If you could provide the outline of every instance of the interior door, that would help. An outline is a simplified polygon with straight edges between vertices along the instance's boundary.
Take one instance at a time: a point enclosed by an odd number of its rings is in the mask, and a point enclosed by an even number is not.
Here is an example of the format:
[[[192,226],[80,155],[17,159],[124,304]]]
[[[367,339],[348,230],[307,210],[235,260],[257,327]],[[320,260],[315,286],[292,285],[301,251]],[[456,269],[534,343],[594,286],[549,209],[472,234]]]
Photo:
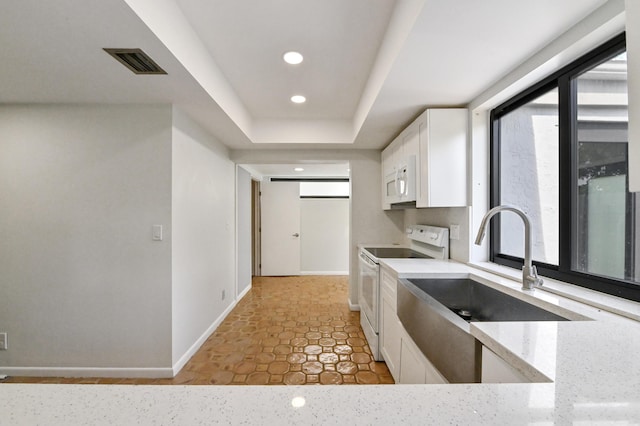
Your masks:
[[[300,275],[300,197],[299,182],[273,182],[266,179],[261,184],[261,222],[262,232],[261,255],[261,270],[263,276],[277,276]]]

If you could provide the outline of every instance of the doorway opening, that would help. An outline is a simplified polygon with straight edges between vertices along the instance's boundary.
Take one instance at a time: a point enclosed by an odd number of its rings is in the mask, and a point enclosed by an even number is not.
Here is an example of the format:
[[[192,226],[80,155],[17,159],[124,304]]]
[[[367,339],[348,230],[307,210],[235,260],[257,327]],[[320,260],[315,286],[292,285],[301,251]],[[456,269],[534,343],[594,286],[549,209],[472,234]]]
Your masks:
[[[343,275],[349,275],[350,197],[350,172],[348,163],[262,164],[239,165],[252,174],[251,191],[251,214],[252,230],[251,234],[252,276]]]

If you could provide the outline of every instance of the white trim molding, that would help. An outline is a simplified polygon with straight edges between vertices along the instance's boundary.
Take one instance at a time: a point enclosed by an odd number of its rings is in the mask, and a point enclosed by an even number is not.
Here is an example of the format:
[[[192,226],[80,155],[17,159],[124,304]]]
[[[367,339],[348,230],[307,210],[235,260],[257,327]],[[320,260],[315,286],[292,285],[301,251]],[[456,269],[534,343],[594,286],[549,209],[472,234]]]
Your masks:
[[[91,367],[0,367],[0,373],[4,375],[11,376],[42,377],[86,377],[109,378],[170,378],[174,377],[172,368],[113,368]]]
[[[348,276],[350,272],[346,271],[302,271],[301,270],[300,275],[304,276],[319,275],[339,275]]]

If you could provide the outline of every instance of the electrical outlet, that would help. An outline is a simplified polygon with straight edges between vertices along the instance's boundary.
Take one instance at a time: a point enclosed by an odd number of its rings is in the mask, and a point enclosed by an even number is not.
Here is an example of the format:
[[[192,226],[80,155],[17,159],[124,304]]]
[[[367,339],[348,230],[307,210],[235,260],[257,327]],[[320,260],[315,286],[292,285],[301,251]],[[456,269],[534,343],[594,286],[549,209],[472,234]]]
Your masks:
[[[0,334],[0,350],[7,350],[8,348],[7,333],[5,332],[1,333]]]
[[[226,296],[225,290],[223,288],[221,296],[222,300],[224,300]]]
[[[450,239],[453,240],[459,240],[460,236],[460,225],[456,224],[451,224],[450,227]]]

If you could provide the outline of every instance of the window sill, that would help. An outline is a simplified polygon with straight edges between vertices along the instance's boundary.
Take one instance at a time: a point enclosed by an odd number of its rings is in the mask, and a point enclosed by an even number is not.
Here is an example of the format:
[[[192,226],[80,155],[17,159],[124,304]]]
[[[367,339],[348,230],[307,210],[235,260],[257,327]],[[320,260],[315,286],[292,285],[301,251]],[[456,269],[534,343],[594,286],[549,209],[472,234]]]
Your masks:
[[[582,303],[604,310],[638,321],[640,321],[640,303],[599,292],[564,282],[544,277],[544,285],[540,290],[546,291]],[[521,282],[522,277],[521,272],[515,269],[489,262],[468,262],[469,266],[479,269],[510,279]]]

